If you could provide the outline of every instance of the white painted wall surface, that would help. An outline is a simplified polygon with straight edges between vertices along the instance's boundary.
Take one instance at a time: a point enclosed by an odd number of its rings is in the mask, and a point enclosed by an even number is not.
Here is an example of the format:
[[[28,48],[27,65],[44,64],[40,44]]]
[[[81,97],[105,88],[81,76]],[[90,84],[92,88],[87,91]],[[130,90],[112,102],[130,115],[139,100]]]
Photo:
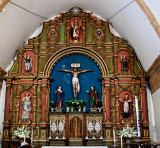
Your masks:
[[[157,142],[156,126],[155,123],[155,116],[153,103],[153,99],[151,93],[149,89],[149,88],[148,84],[146,88],[147,93],[147,97],[148,111],[148,118],[150,123],[149,126],[149,131],[152,142]]]
[[[152,95],[153,99],[154,110],[155,116],[155,121],[157,136],[157,142],[160,143],[160,89],[159,89]]]

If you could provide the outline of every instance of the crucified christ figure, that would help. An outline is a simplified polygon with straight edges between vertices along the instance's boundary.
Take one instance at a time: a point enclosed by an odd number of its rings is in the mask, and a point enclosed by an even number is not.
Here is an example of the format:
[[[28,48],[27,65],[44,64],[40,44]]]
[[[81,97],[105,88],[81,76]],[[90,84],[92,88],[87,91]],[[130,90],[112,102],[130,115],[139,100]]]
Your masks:
[[[61,69],[57,71],[64,72],[68,72],[73,74],[72,83],[73,87],[74,99],[77,99],[77,93],[79,93],[80,89],[79,79],[78,78],[78,74],[84,73],[86,72],[90,72],[94,71],[90,69],[80,71],[76,68],[72,69],[74,70]]]

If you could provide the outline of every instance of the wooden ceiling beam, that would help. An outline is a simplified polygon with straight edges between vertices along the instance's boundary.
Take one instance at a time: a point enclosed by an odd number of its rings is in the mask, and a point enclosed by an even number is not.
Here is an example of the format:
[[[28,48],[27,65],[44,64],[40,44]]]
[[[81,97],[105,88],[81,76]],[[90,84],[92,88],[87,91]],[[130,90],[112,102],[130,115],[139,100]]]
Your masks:
[[[160,26],[157,20],[149,8],[144,1],[145,0],[135,0],[144,13],[147,17],[154,29],[157,34],[157,35],[160,39]]]
[[[2,11],[7,4],[10,0],[0,0],[0,12],[2,12]]]

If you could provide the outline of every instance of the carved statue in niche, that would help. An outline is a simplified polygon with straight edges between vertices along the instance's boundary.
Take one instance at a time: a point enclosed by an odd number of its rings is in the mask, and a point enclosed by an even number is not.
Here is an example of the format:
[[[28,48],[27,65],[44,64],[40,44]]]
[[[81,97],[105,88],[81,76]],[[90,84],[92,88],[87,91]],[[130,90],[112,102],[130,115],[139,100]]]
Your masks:
[[[91,90],[86,92],[89,94],[90,106],[90,108],[96,108],[97,106],[98,99],[96,90],[95,90],[94,86],[91,86]]]
[[[64,93],[63,92],[61,89],[61,87],[60,85],[55,93],[56,99],[56,108],[62,108],[62,102]]]
[[[31,111],[31,100],[30,102],[31,96],[28,94],[30,93],[26,93],[24,97],[22,99],[22,119],[28,119]]]
[[[130,98],[129,99],[129,94],[126,93],[123,99],[121,98],[119,99],[120,103],[120,110],[123,117],[124,118],[130,118],[131,114],[131,108],[132,110],[131,104],[132,106],[131,102],[132,102]]]
[[[71,41],[74,42],[82,42],[82,22],[80,18],[79,17],[75,17],[71,19],[71,32],[70,30],[71,36]]]
[[[71,67],[73,67],[73,70],[61,69],[58,71],[63,72],[68,72],[73,74],[72,81],[73,88],[74,98],[75,99],[77,100],[77,94],[78,94],[80,90],[80,86],[78,76],[79,74],[87,72],[91,72],[94,70],[88,69],[79,71],[77,68],[78,67],[80,67],[80,64],[76,63],[72,64]]]
[[[32,59],[30,55],[26,55],[25,53],[24,63],[24,67],[26,72],[30,72],[32,69]]]
[[[127,56],[125,55],[120,55],[121,59],[121,72],[128,72],[128,63]]]

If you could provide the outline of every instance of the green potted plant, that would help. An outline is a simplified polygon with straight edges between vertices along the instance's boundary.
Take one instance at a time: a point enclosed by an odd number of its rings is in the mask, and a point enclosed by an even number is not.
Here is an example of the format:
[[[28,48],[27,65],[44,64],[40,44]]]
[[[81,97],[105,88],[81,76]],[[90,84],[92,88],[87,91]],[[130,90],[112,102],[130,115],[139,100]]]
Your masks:
[[[24,127],[17,127],[17,129],[13,131],[13,136],[14,138],[18,137],[19,138],[23,138],[24,140],[25,141],[20,144],[22,145],[30,145],[26,142],[26,138],[29,138],[30,136],[31,131],[30,130],[29,128],[22,126]]]
[[[69,112],[70,110],[71,105],[71,101],[66,100],[65,102],[66,106],[66,111]]]
[[[50,104],[51,112],[55,111],[54,110],[55,105],[54,101],[50,101]]]
[[[102,100],[98,100],[98,102],[97,106],[100,113],[102,110],[102,106],[103,108],[102,104]]]

